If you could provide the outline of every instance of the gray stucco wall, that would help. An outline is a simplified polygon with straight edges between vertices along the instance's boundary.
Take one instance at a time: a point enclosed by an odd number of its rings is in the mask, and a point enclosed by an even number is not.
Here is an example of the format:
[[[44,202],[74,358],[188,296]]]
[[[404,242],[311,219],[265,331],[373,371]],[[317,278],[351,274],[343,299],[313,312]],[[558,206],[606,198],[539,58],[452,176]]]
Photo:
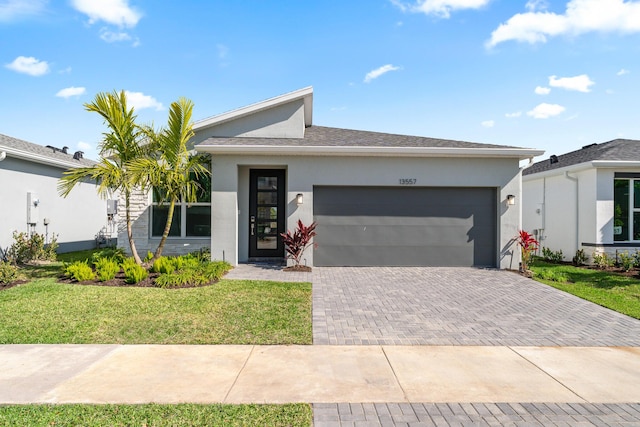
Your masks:
[[[40,202],[38,206],[38,219],[33,230],[39,234],[57,235],[57,240],[60,244],[60,251],[70,251],[95,247],[95,238],[102,228],[107,226],[106,201],[97,196],[95,184],[89,183],[82,183],[76,186],[66,199],[59,196],[57,190],[57,183],[64,169],[14,158],[9,155],[0,164],[0,226],[0,247],[5,249],[13,243],[12,231],[27,232],[31,229],[27,224],[27,193],[31,192],[37,195]],[[45,227],[43,218],[49,219],[49,226]]]
[[[496,187],[498,196],[497,219],[498,229],[496,257],[501,268],[518,268],[519,251],[513,240],[520,226],[521,210],[521,177],[518,159],[470,158],[421,158],[387,157],[251,156],[217,155],[213,154],[212,159],[213,182],[212,189],[212,235],[211,244],[212,258],[225,259],[233,264],[246,261],[248,257],[248,175],[251,168],[282,168],[287,170],[287,227],[292,230],[299,218],[306,224],[313,222],[313,187],[317,185],[398,186],[399,180],[405,178],[416,179],[416,186]],[[505,201],[508,194],[516,195],[516,205],[507,207]],[[294,201],[297,193],[304,194],[304,204],[298,207]],[[313,266],[313,250],[306,254],[309,264]]]

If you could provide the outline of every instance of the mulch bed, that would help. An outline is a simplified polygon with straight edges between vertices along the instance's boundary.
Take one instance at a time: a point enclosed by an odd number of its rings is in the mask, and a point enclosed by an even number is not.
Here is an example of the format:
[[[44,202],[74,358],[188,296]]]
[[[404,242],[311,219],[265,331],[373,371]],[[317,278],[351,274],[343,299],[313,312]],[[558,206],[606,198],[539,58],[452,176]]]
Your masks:
[[[311,272],[312,270],[312,268],[308,266],[298,265],[296,266],[290,266],[283,268],[283,271],[296,272]]]

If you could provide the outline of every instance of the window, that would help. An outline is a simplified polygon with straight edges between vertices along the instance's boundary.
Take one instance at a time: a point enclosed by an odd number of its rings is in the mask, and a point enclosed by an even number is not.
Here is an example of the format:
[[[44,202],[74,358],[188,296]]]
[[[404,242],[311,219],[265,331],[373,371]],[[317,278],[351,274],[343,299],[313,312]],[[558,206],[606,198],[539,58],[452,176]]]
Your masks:
[[[174,213],[169,233],[169,237],[185,238],[186,237],[211,237],[211,179],[208,175],[199,180],[200,188],[197,195],[197,202],[188,204],[181,201],[176,202]],[[151,211],[151,233],[152,237],[161,237],[164,231],[168,214],[169,207],[168,202],[160,203],[162,199],[160,192],[154,189]]]
[[[614,241],[640,241],[640,179],[614,179]]]

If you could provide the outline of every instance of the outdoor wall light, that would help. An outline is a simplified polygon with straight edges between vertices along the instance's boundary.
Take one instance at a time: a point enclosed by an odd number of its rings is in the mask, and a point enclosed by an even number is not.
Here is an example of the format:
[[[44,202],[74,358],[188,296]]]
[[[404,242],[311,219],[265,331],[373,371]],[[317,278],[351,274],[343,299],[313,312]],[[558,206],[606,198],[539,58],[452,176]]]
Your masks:
[[[303,195],[302,193],[298,193],[296,196],[296,203],[298,206],[303,204]]]
[[[512,194],[508,195],[507,196],[507,205],[515,205],[515,195],[510,195]]]

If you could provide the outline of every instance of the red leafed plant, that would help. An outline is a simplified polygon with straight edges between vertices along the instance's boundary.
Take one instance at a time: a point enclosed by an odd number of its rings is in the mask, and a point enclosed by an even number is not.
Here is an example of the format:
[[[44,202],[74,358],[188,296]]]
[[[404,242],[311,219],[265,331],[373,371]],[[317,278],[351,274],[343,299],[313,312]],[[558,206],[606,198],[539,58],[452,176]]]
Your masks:
[[[539,243],[531,234],[523,230],[520,230],[517,239],[519,245],[521,250],[521,270],[524,272],[528,271],[529,262],[534,251],[538,249]]]
[[[309,245],[312,239],[316,234],[315,230],[316,226],[316,222],[311,223],[309,226],[305,226],[301,220],[298,220],[297,227],[293,233],[289,230],[285,233],[281,233],[281,234],[285,248],[288,254],[287,257],[293,260],[296,266],[300,266],[303,254]]]

